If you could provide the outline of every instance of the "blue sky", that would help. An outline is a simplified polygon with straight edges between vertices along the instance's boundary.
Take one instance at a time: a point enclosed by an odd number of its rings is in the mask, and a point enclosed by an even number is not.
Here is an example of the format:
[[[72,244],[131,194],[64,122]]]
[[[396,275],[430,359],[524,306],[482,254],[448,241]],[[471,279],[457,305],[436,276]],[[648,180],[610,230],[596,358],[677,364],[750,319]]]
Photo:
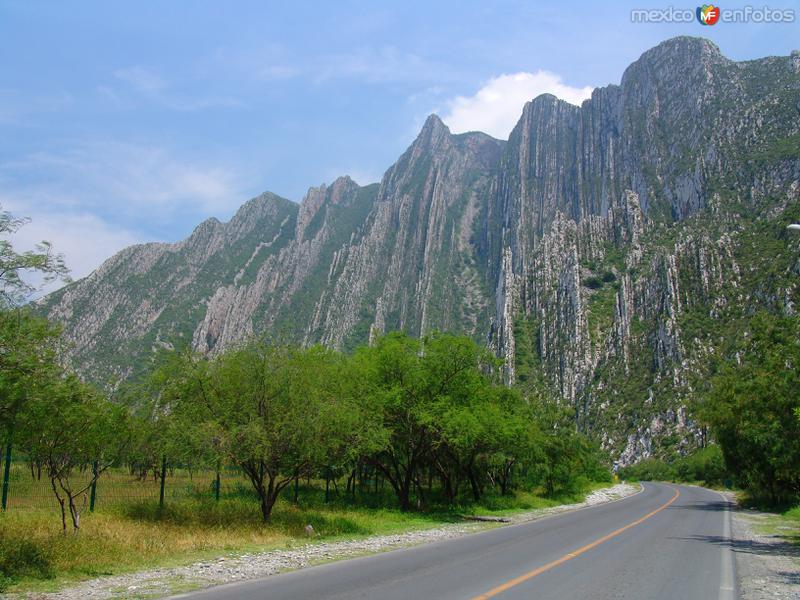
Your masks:
[[[348,173],[361,184],[376,181],[412,141],[428,114],[437,111],[454,130],[481,129],[505,138],[527,99],[547,90],[578,104],[593,87],[619,82],[623,69],[645,50],[674,35],[702,35],[715,41],[726,56],[739,60],[787,53],[800,46],[800,8],[795,2],[770,0],[768,7],[797,9],[797,20],[791,24],[632,24],[631,8],[696,8],[694,4],[674,2],[464,2],[200,2],[41,2],[0,0],[0,204],[33,220],[14,237],[19,248],[45,237],[64,252],[75,276],[84,276],[119,248],[144,240],[180,240],[209,215],[225,220],[247,199],[267,189],[299,202],[308,188]]]

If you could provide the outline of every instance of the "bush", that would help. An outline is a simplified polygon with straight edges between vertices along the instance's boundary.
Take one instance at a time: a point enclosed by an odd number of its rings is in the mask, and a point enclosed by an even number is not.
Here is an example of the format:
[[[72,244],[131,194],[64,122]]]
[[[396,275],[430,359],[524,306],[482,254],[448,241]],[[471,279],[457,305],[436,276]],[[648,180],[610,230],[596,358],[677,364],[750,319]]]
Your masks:
[[[618,473],[622,479],[638,481],[666,481],[675,479],[675,471],[672,465],[660,460],[652,458],[647,458],[633,465],[620,469]]]
[[[23,537],[4,535],[0,539],[0,592],[4,591],[17,580],[24,577],[47,579],[53,576],[51,561],[48,550],[44,547]]]
[[[719,446],[713,445],[698,450],[694,453],[681,458],[675,461],[674,468],[678,480],[690,482],[702,482],[709,485],[721,485],[729,477],[726,469],[722,452]]]
[[[620,469],[618,474],[622,479],[645,481],[668,481],[697,482],[709,485],[722,485],[730,476],[725,466],[723,455],[719,445],[713,445],[698,450],[688,455],[669,462],[653,458],[643,460],[633,465]]]

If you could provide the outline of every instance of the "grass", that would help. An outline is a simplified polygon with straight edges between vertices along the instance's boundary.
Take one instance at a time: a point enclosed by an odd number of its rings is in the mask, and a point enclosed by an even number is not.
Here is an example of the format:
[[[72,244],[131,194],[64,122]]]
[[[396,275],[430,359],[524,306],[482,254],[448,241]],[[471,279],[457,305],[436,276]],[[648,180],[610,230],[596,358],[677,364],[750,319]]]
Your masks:
[[[762,512],[752,520],[752,526],[758,534],[771,537],[785,544],[790,544],[800,548],[800,505],[787,510],[783,510],[766,507],[759,503],[754,504],[749,496],[743,493],[740,497],[740,505],[754,507]]]
[[[419,530],[461,521],[464,514],[502,515],[583,500],[584,493],[576,493],[559,498],[545,498],[533,492],[518,492],[512,496],[486,496],[480,504],[467,504],[446,509],[405,513],[396,508],[389,490],[364,492],[353,498],[341,490],[326,504],[324,489],[318,482],[301,486],[297,504],[292,503],[292,489],[287,489],[275,507],[271,523],[263,524],[255,497],[243,481],[229,477],[218,502],[214,500],[209,486],[197,482],[214,479],[194,476],[192,486],[187,485],[185,473],[177,473],[168,486],[167,500],[163,509],[158,504],[156,484],[146,482],[147,487],[156,487],[155,497],[124,499],[132,483],[128,474],[116,472],[98,487],[98,504],[95,513],[84,512],[80,534],[62,535],[57,507],[51,496],[47,505],[36,484],[12,486],[14,503],[0,517],[0,592],[52,591],[74,582],[100,576],[119,574],[160,566],[178,566],[222,555],[286,548],[309,542],[303,528],[310,523],[321,540],[329,541]]]
[[[49,590],[68,582],[99,576],[128,572],[150,567],[186,564],[216,555],[287,547],[306,538],[303,529],[309,522],[324,540],[397,532],[434,526],[442,522],[440,518],[388,509],[300,508],[285,502],[276,507],[272,523],[265,525],[261,520],[257,504],[245,499],[225,499],[218,502],[188,499],[161,509],[153,502],[137,503],[123,510],[99,511],[85,518],[80,534],[62,535],[56,514],[50,511],[12,511],[0,517],[0,565],[11,591],[26,589]]]

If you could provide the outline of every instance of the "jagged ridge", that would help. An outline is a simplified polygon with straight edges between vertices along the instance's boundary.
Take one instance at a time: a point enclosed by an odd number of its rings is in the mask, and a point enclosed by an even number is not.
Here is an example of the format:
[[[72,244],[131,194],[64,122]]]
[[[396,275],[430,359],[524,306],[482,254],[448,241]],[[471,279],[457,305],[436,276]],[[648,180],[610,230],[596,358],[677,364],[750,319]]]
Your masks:
[[[545,94],[528,103],[507,144],[480,133],[452,135],[438,117],[430,116],[416,140],[376,185],[360,187],[347,177],[310,190],[299,206],[269,193],[247,202],[229,223],[207,220],[183,243],[138,245],[120,252],[90,276],[43,300],[43,311],[65,324],[75,364],[93,380],[130,376],[146,367],[154,349],[188,344],[212,354],[250,335],[264,334],[347,349],[381,331],[404,329],[416,335],[436,328],[465,332],[489,343],[506,359],[506,377],[529,385],[537,373],[574,408],[578,425],[597,434],[622,462],[666,448],[689,447],[696,434],[685,408],[699,351],[680,319],[687,311],[700,310],[720,319],[723,307],[747,297],[726,298],[722,289],[738,276],[737,236],[759,217],[773,218],[798,198],[798,55],[738,63],[726,59],[710,41],[675,37],[650,50],[625,71],[620,84],[597,89],[580,108]],[[751,221],[741,218],[733,207],[749,206]],[[796,287],[781,291],[790,307]],[[712,228],[705,216],[715,213]]]

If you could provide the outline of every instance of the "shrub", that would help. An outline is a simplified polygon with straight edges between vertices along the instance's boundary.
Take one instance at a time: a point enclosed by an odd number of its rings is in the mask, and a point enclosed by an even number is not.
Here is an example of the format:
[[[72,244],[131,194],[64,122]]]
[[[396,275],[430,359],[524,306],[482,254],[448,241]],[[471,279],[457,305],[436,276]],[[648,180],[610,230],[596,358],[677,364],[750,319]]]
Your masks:
[[[51,578],[53,576],[51,560],[47,549],[33,541],[24,538],[3,534],[0,538],[0,592],[4,591],[19,578],[28,577],[43,579]]]
[[[682,481],[690,481],[703,482],[709,485],[720,485],[729,477],[719,445],[713,445],[699,450],[675,461],[674,467],[677,478]]]
[[[622,479],[644,481],[662,481],[675,479],[675,471],[671,465],[663,461],[652,458],[648,458],[637,463],[620,469],[618,474]]]

